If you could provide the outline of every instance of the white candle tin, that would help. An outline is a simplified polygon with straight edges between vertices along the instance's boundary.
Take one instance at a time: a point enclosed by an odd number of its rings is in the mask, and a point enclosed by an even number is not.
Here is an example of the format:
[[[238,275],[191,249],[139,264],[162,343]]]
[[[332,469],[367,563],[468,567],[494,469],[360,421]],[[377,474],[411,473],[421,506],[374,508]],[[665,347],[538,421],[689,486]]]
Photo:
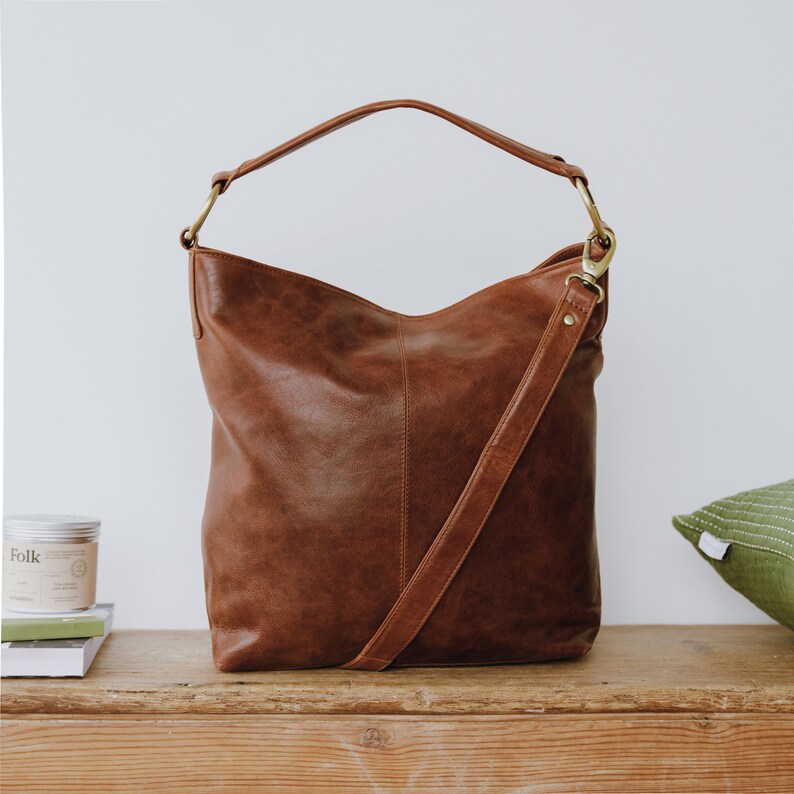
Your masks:
[[[97,519],[83,516],[30,514],[5,517],[3,525],[3,608],[19,612],[49,613],[81,611],[95,606],[98,545],[101,522]]]

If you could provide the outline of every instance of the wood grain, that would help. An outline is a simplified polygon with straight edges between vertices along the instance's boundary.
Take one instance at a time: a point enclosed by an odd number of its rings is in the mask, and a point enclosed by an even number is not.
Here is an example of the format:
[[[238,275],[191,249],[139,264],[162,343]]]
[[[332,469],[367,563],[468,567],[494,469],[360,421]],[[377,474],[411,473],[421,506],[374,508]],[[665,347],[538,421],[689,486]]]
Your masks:
[[[475,792],[485,794],[544,792],[794,792],[794,634],[778,626],[638,627],[605,628],[590,656],[571,662],[504,667],[395,670],[383,673],[325,670],[223,674],[213,669],[207,632],[118,632],[109,639],[86,679],[5,679],[2,690],[2,791],[47,794],[254,792],[326,792],[388,794],[395,792]]]
[[[140,720],[136,718],[8,719],[4,726],[3,792],[66,794],[137,792],[172,794],[210,792],[341,792],[345,794],[427,792],[495,794],[501,793],[544,792],[791,792],[794,779],[794,723],[789,717],[770,715],[745,716],[637,715],[486,717],[398,717],[270,715],[226,718],[214,716]]]
[[[604,628],[589,656],[573,661],[500,667],[409,669],[372,673],[329,669],[262,673],[220,673],[212,666],[208,632],[119,631],[107,641],[86,678],[51,680],[45,685],[37,679],[5,679],[1,704],[5,713],[92,714],[412,714],[445,715],[459,714],[608,713],[710,712],[723,713],[794,713],[794,633],[778,626],[637,626]]]

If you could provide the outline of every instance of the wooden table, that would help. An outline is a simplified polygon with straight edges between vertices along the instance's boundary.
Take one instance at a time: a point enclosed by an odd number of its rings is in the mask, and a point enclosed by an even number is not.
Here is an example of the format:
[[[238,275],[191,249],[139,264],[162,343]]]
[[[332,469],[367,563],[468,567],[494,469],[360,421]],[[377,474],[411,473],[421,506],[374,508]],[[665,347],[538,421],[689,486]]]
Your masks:
[[[3,792],[76,792],[284,792],[536,792],[794,792],[794,633],[777,626],[665,627],[605,627],[589,657],[575,661],[508,667],[409,670],[369,673],[335,670],[221,674],[212,667],[207,632],[119,631],[109,639],[85,679],[5,679],[2,686]]]

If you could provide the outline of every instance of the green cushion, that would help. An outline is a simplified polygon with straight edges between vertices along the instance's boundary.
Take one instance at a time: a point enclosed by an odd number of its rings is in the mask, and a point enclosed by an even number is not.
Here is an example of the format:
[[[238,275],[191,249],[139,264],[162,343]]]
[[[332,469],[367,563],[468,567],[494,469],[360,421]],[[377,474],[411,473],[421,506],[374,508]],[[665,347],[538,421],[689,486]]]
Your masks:
[[[775,620],[794,630],[794,479],[776,485],[744,492],[715,502],[689,515],[675,516],[672,521],[675,527],[729,584]]]

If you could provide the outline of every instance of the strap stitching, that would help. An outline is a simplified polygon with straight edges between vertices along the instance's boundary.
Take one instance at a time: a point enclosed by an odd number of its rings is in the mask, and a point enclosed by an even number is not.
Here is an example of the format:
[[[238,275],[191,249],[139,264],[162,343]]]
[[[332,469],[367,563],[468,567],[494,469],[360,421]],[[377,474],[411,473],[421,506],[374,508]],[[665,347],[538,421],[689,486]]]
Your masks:
[[[580,310],[581,311],[586,312],[589,310],[585,307],[581,306],[573,301],[572,301],[567,297],[565,297],[565,302],[574,307]]]

